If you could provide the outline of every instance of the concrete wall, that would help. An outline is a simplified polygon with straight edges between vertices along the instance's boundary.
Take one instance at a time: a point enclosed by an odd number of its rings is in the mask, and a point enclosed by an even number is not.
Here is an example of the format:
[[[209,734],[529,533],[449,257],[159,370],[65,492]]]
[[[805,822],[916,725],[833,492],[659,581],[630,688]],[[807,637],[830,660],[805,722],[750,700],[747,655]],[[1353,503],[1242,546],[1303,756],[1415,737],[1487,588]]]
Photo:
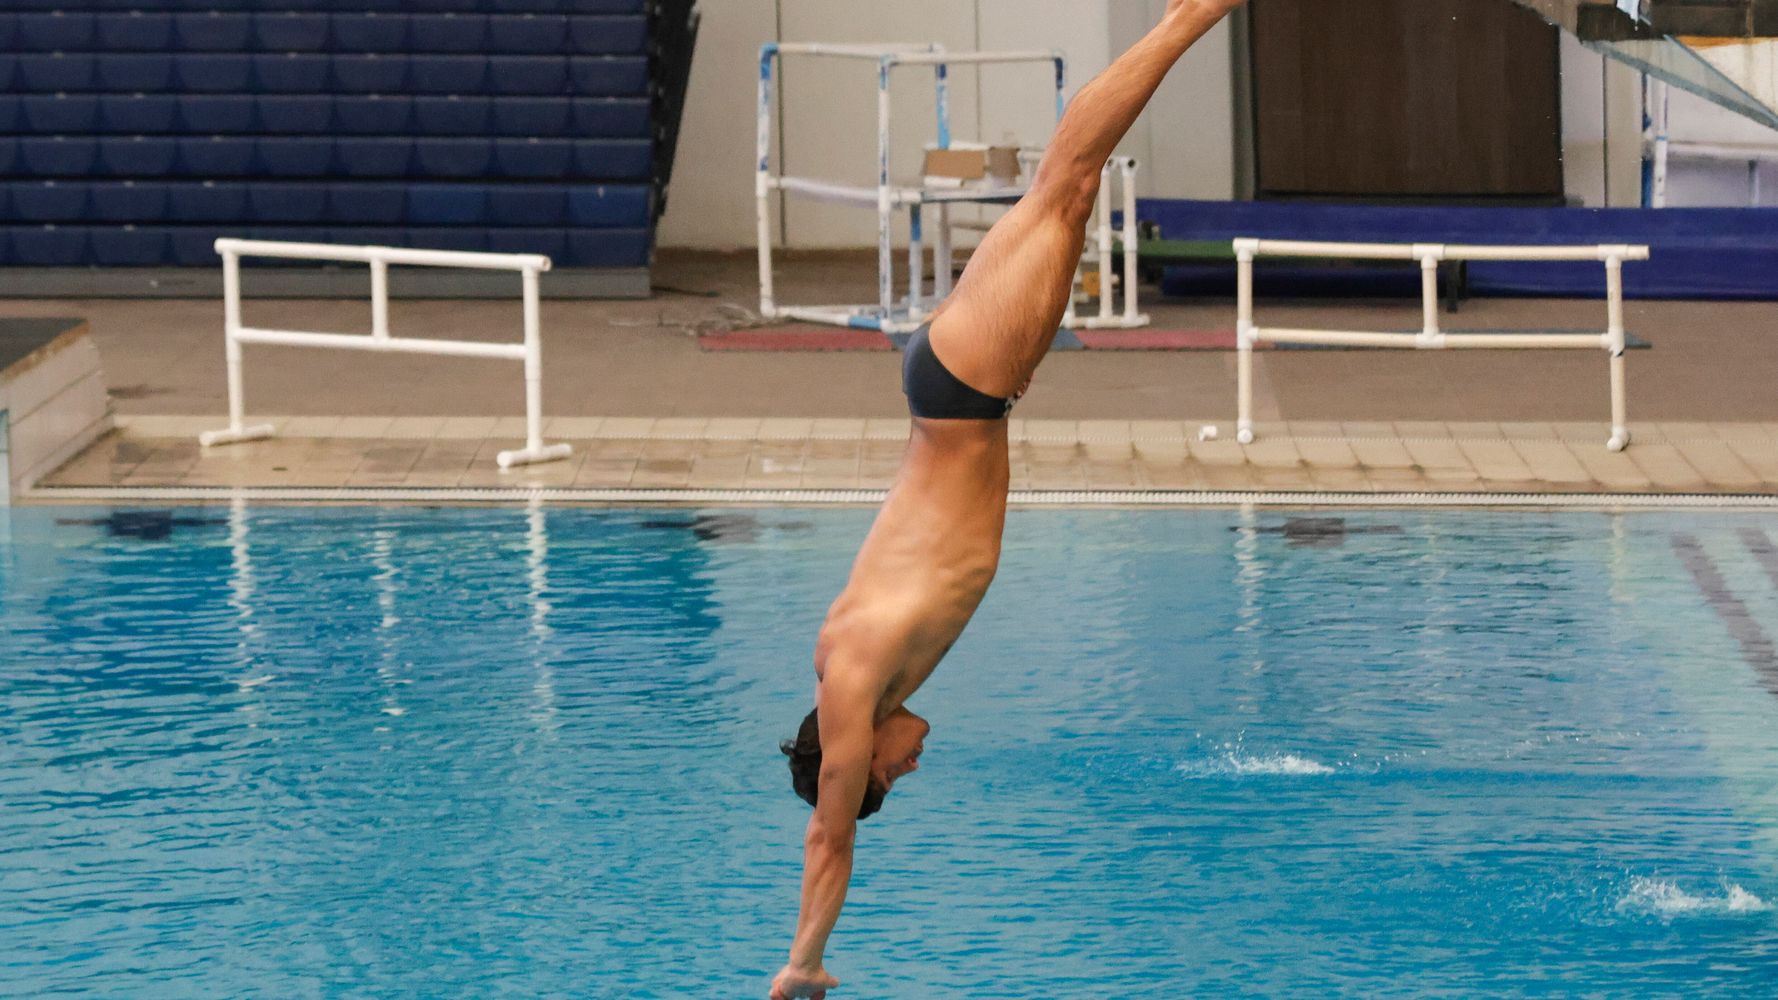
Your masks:
[[[1778,150],[1778,133],[1687,92],[1672,89],[1668,135],[1676,141],[1754,145]],[[1746,206],[1751,204],[1748,166],[1744,164],[1675,159],[1669,164],[1668,205],[1675,207],[1712,206]],[[1767,162],[1760,167],[1760,205],[1778,207],[1778,162]]]
[[[662,246],[728,249],[751,247],[756,239],[752,173],[758,48],[766,42],[938,42],[954,49],[1061,49],[1070,57],[1070,95],[1158,20],[1166,0],[902,0],[889,6],[869,0],[725,0],[707,4],[669,207],[661,233]],[[1144,161],[1143,194],[1224,199],[1234,193],[1231,57],[1227,29],[1221,28],[1187,57],[1124,147]],[[867,183],[875,178],[876,88],[874,66],[862,62],[792,59],[781,87],[782,130],[775,147],[790,173]],[[1054,126],[1052,82],[1041,65],[955,70],[952,111],[956,137],[999,141],[1011,135],[1028,144],[1041,144]],[[785,245],[810,248],[874,246],[876,226],[871,212],[797,200],[776,214]],[[923,144],[934,138],[931,75],[913,68],[898,71],[892,127],[898,177],[917,174]]]

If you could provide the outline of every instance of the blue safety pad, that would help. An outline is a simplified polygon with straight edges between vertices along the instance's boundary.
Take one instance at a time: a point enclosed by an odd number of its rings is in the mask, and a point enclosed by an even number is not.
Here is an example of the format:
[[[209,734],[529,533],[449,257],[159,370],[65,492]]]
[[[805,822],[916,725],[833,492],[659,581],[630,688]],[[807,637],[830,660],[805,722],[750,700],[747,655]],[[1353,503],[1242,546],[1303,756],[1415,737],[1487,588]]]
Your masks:
[[[608,180],[642,180],[651,176],[653,167],[653,143],[642,140],[580,140],[575,142],[575,175],[582,178]]]
[[[409,50],[409,18],[400,15],[390,16],[372,13],[349,13],[342,12],[331,15],[333,47],[336,52],[400,52]]]
[[[254,75],[259,90],[263,92],[293,94],[305,94],[326,91],[332,76],[332,61],[329,56],[303,53],[260,54],[253,57]]]
[[[520,228],[516,229],[495,229],[489,231],[489,251],[499,253],[540,254],[549,257],[553,263],[567,257],[569,244],[565,230],[548,228]]]
[[[320,224],[328,221],[328,186],[322,183],[259,183],[251,186],[248,192],[251,221],[261,223],[289,223]]]
[[[477,185],[430,184],[413,186],[408,193],[408,222],[419,225],[463,226],[472,225],[485,225],[488,221],[488,192],[484,187]]]
[[[38,181],[6,184],[11,201],[10,220],[39,223],[70,222],[84,221],[88,217],[90,193],[86,185],[79,182]]]
[[[98,47],[113,51],[146,52],[168,52],[173,50],[175,38],[172,15],[168,13],[132,10],[97,14],[96,21]]]
[[[136,267],[162,265],[170,258],[170,234],[167,229],[156,227],[138,227],[127,225],[119,227],[96,227],[89,231],[92,262],[101,267]]]
[[[400,93],[406,91],[409,62],[406,57],[371,54],[359,55],[334,55],[331,60],[334,89],[348,93],[380,94],[387,93]]]
[[[179,149],[176,139],[160,136],[129,136],[125,137],[102,137],[99,141],[99,164],[101,172],[117,177],[161,177],[173,174],[179,161]]]
[[[479,55],[415,55],[407,58],[408,68],[408,89],[418,94],[483,94],[487,92],[489,59]]]
[[[595,185],[570,188],[567,193],[568,204],[567,221],[571,226],[595,228],[600,227],[644,227],[650,223],[651,190],[645,185]]]
[[[533,139],[503,139],[495,141],[496,165],[500,176],[517,179],[561,179],[575,175],[575,141],[566,139]]]
[[[121,95],[107,94],[96,97],[98,120],[97,129],[108,133],[170,133],[178,130],[180,119],[179,101],[173,96],[156,94],[135,94]]]
[[[236,53],[250,48],[252,33],[252,20],[249,14],[205,10],[201,12],[176,13],[174,17],[174,43],[176,48],[187,53]]]
[[[407,201],[409,186],[401,183],[335,183],[329,185],[328,222],[338,224],[400,224],[407,220]]]
[[[570,35],[570,19],[564,15],[550,14],[523,14],[519,15],[494,15],[488,19],[489,51],[511,54],[552,55],[565,53]]]
[[[414,127],[413,99],[405,96],[366,95],[362,96],[338,96],[333,99],[335,119],[341,133],[356,135],[399,135],[407,133]]]
[[[641,97],[648,93],[647,59],[643,57],[613,57],[576,58],[571,63],[572,90],[575,94],[589,96]]]
[[[82,227],[60,227],[51,225],[40,227],[16,227],[11,229],[12,260],[18,264],[28,266],[80,266],[88,263],[88,230]]]
[[[299,96],[266,95],[258,98],[256,104],[261,127],[267,132],[290,134],[328,134],[334,132],[333,102],[330,97],[309,95]]]
[[[491,225],[503,227],[544,227],[560,225],[567,217],[567,188],[558,186],[526,184],[488,188],[487,217]]]
[[[169,200],[172,217],[184,223],[218,222],[237,222],[247,218],[249,184],[205,180],[200,183],[177,184],[170,187]]]
[[[288,11],[279,13],[260,13],[253,17],[253,38],[258,49],[268,52],[322,52],[327,50],[330,33],[330,23],[328,14]]]
[[[47,52],[88,50],[95,47],[97,40],[97,27],[95,15],[88,13],[59,10],[52,12],[19,13],[16,17],[16,39],[21,48],[32,51]]]
[[[448,139],[444,138],[422,138],[414,141],[414,173],[422,177],[439,178],[478,177],[488,174],[493,162],[494,145],[490,140],[479,138]]]
[[[188,92],[222,94],[238,94],[250,92],[253,78],[253,57],[237,54],[193,53],[181,56],[175,63],[175,74],[181,89]]]
[[[91,185],[87,218],[101,222],[149,224],[163,223],[169,220],[169,185],[158,182],[125,181],[114,183],[98,183]]]
[[[413,98],[414,120],[421,135],[441,137],[452,136],[485,136],[489,134],[492,118],[492,100],[486,97],[440,96],[424,96]]]
[[[568,249],[556,263],[565,266],[588,267],[647,267],[650,261],[650,234],[646,228],[611,230],[571,230],[568,235]]]
[[[99,55],[96,59],[96,76],[98,89],[111,92],[138,93],[162,93],[172,88],[174,57],[163,54],[112,54]]]
[[[488,26],[486,17],[475,15],[443,14],[415,14],[409,18],[410,25],[409,44],[412,51],[419,53],[483,53],[487,51]]]
[[[19,170],[29,175],[49,177],[62,176],[77,177],[91,173],[98,161],[98,140],[92,137],[70,136],[38,137],[27,136],[19,140]]]
[[[180,173],[185,176],[218,178],[249,175],[253,173],[256,151],[255,141],[249,137],[215,135],[211,136],[181,138],[177,142],[179,149]]]
[[[256,140],[258,166],[263,175],[277,177],[325,177],[330,174],[335,158],[334,140],[324,137],[262,137]]]
[[[16,58],[18,84],[24,91],[46,93],[95,90],[96,78],[95,56],[89,54],[56,52],[49,54],[23,54]]]
[[[1462,243],[1523,245],[1643,243],[1651,247],[1652,261],[1625,263],[1625,294],[1639,298],[1778,299],[1778,209],[1622,209],[1308,205],[1292,203],[1197,202],[1148,199],[1138,204],[1141,218],[1158,223],[1168,239],[1215,240],[1249,237],[1321,241]],[[1477,295],[1602,297],[1606,291],[1602,265],[1589,262],[1474,262],[1468,266],[1470,290]],[[1169,276],[1167,291],[1190,289],[1192,270]],[[1290,261],[1277,261],[1267,267],[1272,274],[1290,274]]]
[[[235,135],[255,131],[255,98],[239,95],[181,95],[176,98],[183,132],[195,134],[216,135]]]
[[[638,15],[630,16],[583,16],[572,18],[569,25],[569,44],[572,52],[583,55],[625,55],[646,51],[647,17]]]
[[[97,131],[99,115],[99,100],[96,96],[80,94],[57,94],[51,95],[30,94],[19,97],[18,102],[27,131],[39,134],[85,134]]]
[[[410,139],[395,137],[368,138],[342,137],[335,142],[339,171],[348,177],[381,178],[406,176],[411,172],[414,142]]]
[[[565,97],[505,97],[492,100],[492,128],[498,135],[517,137],[552,137],[569,135],[572,124],[572,101]]]

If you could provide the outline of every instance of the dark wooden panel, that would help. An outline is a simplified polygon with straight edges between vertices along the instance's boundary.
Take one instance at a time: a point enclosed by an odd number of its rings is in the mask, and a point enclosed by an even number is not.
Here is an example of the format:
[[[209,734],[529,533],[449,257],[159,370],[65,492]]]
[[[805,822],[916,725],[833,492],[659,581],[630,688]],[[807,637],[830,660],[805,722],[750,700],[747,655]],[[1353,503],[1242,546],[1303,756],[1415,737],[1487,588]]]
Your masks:
[[[1258,184],[1260,196],[1560,199],[1562,192],[1558,31],[1533,13],[1502,0],[1254,0],[1252,33]]]

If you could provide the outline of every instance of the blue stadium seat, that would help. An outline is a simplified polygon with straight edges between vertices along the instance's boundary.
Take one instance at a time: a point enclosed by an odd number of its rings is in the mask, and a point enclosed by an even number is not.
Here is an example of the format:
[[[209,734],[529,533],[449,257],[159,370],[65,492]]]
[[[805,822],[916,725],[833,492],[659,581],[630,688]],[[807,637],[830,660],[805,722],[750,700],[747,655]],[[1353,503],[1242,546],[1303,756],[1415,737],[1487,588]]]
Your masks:
[[[98,160],[98,139],[91,137],[54,136],[50,137],[21,137],[19,143],[21,172],[30,175],[49,177],[65,176],[76,177],[90,174]]]
[[[19,101],[27,131],[40,134],[86,134],[97,130],[99,101],[96,96],[80,94],[33,95],[23,95]]]
[[[170,187],[169,200],[172,217],[186,223],[211,222],[233,222],[247,218],[248,184],[214,181],[176,184]]]
[[[642,227],[649,224],[650,190],[644,185],[577,186],[567,191],[569,224],[587,228],[610,227]]]
[[[0,175],[7,175],[19,172],[18,164],[19,160],[19,141],[17,137],[9,135],[0,135]]]
[[[183,131],[196,134],[225,135],[251,132],[254,128],[255,116],[255,102],[252,97],[237,95],[181,95],[176,98]]]
[[[0,134],[8,134],[20,132],[23,124],[22,113],[22,98],[15,94],[7,92],[0,92]]]
[[[328,49],[330,16],[324,13],[306,13],[287,11],[280,13],[260,13],[253,16],[253,35],[257,49],[266,52],[322,52]]]
[[[492,141],[484,138],[423,138],[414,140],[415,172],[420,176],[432,178],[474,177],[487,174],[491,168],[494,150]]]
[[[195,53],[181,56],[175,63],[176,75],[183,90],[199,93],[238,94],[250,92],[253,66],[251,56],[233,54]]]
[[[406,203],[409,186],[401,183],[336,183],[329,185],[328,222],[342,224],[400,224],[406,220]]]
[[[419,94],[486,94],[489,62],[487,57],[476,55],[418,55],[409,58],[409,89]]]
[[[645,98],[574,98],[572,133],[587,138],[647,138],[650,134],[650,104]]]
[[[559,225],[566,216],[567,206],[567,188],[550,185],[493,186],[488,193],[488,217],[493,224],[505,227],[533,227]]]
[[[423,96],[413,99],[414,118],[419,134],[429,136],[486,136],[490,130],[491,112],[491,100],[485,97],[437,96]]]
[[[132,93],[161,93],[170,89],[173,78],[173,57],[162,54],[106,54],[96,58],[97,81],[99,90]]]
[[[40,52],[67,52],[93,49],[97,40],[95,16],[91,13],[57,10],[52,12],[21,13],[16,16],[17,38],[23,49]]]
[[[479,15],[445,14],[416,14],[411,17],[409,42],[411,50],[417,53],[481,53],[487,50],[488,27],[487,18]]]
[[[612,57],[579,57],[572,62],[572,82],[573,92],[580,95],[595,96],[636,97],[646,96],[648,90],[647,61],[644,57]]]
[[[477,252],[485,252],[488,248],[488,231],[481,229],[453,228],[434,229],[409,228],[406,232],[407,245],[417,248]]]
[[[561,179],[574,174],[574,141],[566,139],[504,139],[496,140],[496,162],[503,177],[527,179]]]
[[[49,93],[69,91],[88,91],[94,89],[96,77],[94,56],[88,54],[55,52],[51,54],[21,54],[16,61],[19,79],[22,89],[27,91]]]
[[[450,226],[485,225],[488,221],[488,190],[478,185],[429,184],[413,186],[408,193],[408,221],[413,224]]]
[[[155,224],[168,221],[169,197],[169,185],[158,182],[125,181],[118,183],[98,183],[91,186],[89,217],[95,221],[119,223]]]
[[[562,15],[536,14],[496,15],[488,18],[490,50],[510,54],[552,55],[565,53],[569,33],[569,19]]]
[[[247,136],[214,135],[178,139],[181,169],[183,176],[204,177],[226,177],[245,176],[252,173],[255,156],[255,141]]]
[[[540,254],[551,258],[552,263],[566,258],[568,251],[567,233],[563,230],[551,228],[534,228],[514,229],[489,229],[489,252],[501,253]]]
[[[27,266],[80,266],[89,262],[87,230],[79,227],[66,228],[49,225],[40,227],[16,227],[12,229],[12,258],[15,263]]]
[[[325,55],[294,53],[257,55],[253,57],[254,73],[260,89],[265,92],[282,93],[315,93],[327,90],[331,74],[331,59]]]
[[[92,261],[97,266],[118,267],[132,266],[137,267],[164,264],[170,256],[170,231],[159,227],[145,228],[126,225],[119,227],[96,227],[89,231]]]
[[[397,135],[409,132],[412,128],[414,100],[410,97],[367,95],[363,96],[342,96],[334,98],[335,117],[341,132],[358,135]]]
[[[101,95],[97,98],[98,106],[99,128],[105,132],[133,134],[176,132],[179,119],[179,105],[177,99],[168,95],[133,94],[129,95]]]
[[[9,184],[12,204],[12,218],[20,221],[44,223],[59,222],[80,222],[87,218],[89,206],[89,194],[86,184],[79,182],[40,181]]]
[[[401,137],[363,138],[347,137],[336,140],[336,152],[340,172],[349,177],[380,178],[405,176],[411,171],[414,140]]]
[[[563,97],[515,97],[494,99],[493,104],[493,131],[503,136],[520,137],[541,137],[564,136],[570,134],[572,105],[570,99]]]
[[[118,177],[162,177],[174,173],[179,160],[178,140],[160,136],[125,136],[121,137],[102,137],[99,141],[99,160],[102,172]]]
[[[205,10],[200,13],[178,13],[174,18],[175,47],[185,52],[240,52],[250,48],[252,33],[252,22],[249,14]]]
[[[172,264],[184,267],[208,267],[221,265],[221,258],[213,249],[217,239],[236,235],[236,230],[219,228],[181,226],[171,230],[169,238]]]
[[[17,46],[17,32],[16,27],[17,15],[5,12],[0,12],[0,51],[13,51]]]
[[[576,140],[574,176],[592,179],[617,180],[645,180],[651,176],[653,165],[653,148],[650,142],[643,140]]]
[[[646,267],[649,262],[649,231],[645,228],[615,230],[570,230],[568,234],[568,249],[558,264],[579,267]]]
[[[335,55],[332,59],[334,88],[349,93],[399,93],[406,90],[409,63],[406,56],[387,56],[377,54]]]
[[[509,95],[561,95],[568,91],[569,60],[565,57],[549,56],[495,56],[488,59],[488,75],[494,93]]]
[[[327,219],[328,185],[321,183],[261,183],[250,186],[248,193],[251,220],[262,223],[324,223]]]
[[[334,140],[328,137],[261,137],[255,140],[257,148],[257,166],[262,175],[274,177],[326,177],[329,173],[335,161]]]
[[[362,226],[343,226],[326,230],[326,241],[336,244],[355,246],[381,246],[404,247],[408,246],[406,228],[397,228]]]
[[[257,98],[257,110],[262,128],[268,132],[292,134],[325,134],[333,132],[333,100],[326,96],[279,96],[268,95]]]
[[[647,18],[642,16],[579,16],[571,19],[569,26],[569,36],[572,52],[584,55],[615,55],[632,54],[646,50]]]
[[[640,14],[645,12],[647,0],[563,0],[564,7],[569,13],[588,14]],[[508,0],[496,0],[497,4]],[[515,0],[521,4],[525,0]]]
[[[409,20],[403,15],[388,16],[375,13],[340,13],[332,14],[333,47],[336,52],[403,52],[409,49]]]
[[[98,13],[96,22],[99,47],[110,51],[167,52],[173,49],[173,18],[171,14],[132,10],[125,12]]]

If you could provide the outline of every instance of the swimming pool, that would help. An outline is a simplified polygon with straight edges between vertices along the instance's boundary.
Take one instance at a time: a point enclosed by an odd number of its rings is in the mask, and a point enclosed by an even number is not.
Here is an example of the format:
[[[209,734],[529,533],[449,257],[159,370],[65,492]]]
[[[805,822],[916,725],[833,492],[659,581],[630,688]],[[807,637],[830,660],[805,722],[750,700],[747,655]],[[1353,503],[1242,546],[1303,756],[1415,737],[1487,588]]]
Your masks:
[[[1769,515],[1417,512],[1348,514],[1048,511],[1013,514],[1004,569],[977,622],[912,706],[933,722],[925,764],[861,830],[858,873],[828,959],[849,997],[1771,996],[1778,983],[1778,520]],[[868,510],[712,511],[218,507],[136,511],[31,507],[0,514],[0,995],[764,997],[794,927],[804,808],[776,749],[810,704],[812,637],[873,514]]]

